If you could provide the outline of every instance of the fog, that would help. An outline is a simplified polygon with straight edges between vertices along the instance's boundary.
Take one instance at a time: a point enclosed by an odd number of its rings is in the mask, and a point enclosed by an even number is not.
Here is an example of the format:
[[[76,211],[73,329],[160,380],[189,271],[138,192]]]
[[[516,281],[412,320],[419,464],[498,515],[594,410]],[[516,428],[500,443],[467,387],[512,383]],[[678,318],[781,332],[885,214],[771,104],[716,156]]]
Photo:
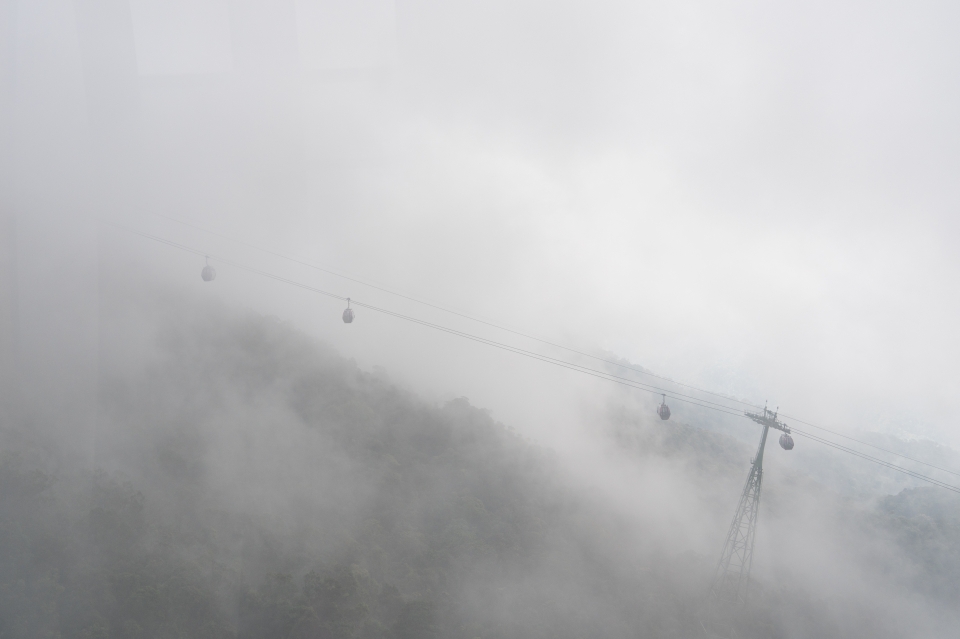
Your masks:
[[[379,0],[8,0],[0,5],[0,340],[2,402],[0,526],[12,549],[0,563],[0,632],[15,636],[281,636],[280,610],[312,610],[284,627],[285,636],[380,637],[698,636],[706,592],[758,440],[757,424],[683,401],[718,399],[662,380],[676,380],[783,413],[951,471],[960,469],[956,317],[960,79],[959,9],[949,3],[438,3]],[[960,581],[956,540],[960,509],[950,492],[799,436],[792,452],[768,443],[754,565],[755,594],[734,623],[740,636],[951,636]],[[657,420],[659,394],[615,384],[427,326],[423,322],[666,388],[674,416]],[[148,614],[121,596],[130,586],[120,574],[172,595]],[[173,583],[188,583],[207,612],[181,613]],[[956,485],[956,475],[900,459],[910,469]],[[355,322],[341,322],[344,296],[357,301]],[[621,361],[662,377],[633,373],[589,357]],[[218,273],[213,283],[200,280],[205,254]]]

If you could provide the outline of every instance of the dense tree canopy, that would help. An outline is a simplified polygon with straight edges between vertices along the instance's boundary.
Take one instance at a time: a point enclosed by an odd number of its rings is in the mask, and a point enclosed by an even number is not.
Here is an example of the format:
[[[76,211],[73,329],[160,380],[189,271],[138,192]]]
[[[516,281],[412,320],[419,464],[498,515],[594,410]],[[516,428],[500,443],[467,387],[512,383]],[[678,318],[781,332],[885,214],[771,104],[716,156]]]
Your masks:
[[[10,435],[21,426],[8,424],[0,466],[0,637],[101,638],[192,637],[365,639],[627,637],[682,637],[698,632],[697,611],[715,558],[696,553],[640,553],[642,531],[576,485],[550,451],[528,442],[464,399],[432,406],[270,319],[223,316],[213,320],[169,324],[154,342],[157,355],[130,374],[104,372],[97,469],[57,465],[57,451],[38,451]],[[829,497],[851,516],[847,529],[891,539],[898,553],[890,576],[903,591],[949,609],[960,594],[960,504],[931,489],[910,489],[868,507]],[[871,603],[840,612],[800,586],[760,579],[739,631],[746,636],[897,636],[901,628],[873,619]],[[611,438],[638,461],[682,459],[705,482],[736,487],[742,479],[742,444],[688,425],[623,418]]]

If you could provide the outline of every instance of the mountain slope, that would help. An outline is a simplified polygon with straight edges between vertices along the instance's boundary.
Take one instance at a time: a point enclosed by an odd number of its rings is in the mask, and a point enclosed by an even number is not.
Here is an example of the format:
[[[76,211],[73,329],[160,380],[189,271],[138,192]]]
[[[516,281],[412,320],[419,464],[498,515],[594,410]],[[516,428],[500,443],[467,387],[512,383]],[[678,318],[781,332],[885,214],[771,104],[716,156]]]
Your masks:
[[[691,637],[715,557],[661,541],[646,520],[633,518],[595,486],[583,486],[552,452],[529,442],[462,398],[434,407],[274,320],[212,308],[180,310],[146,329],[104,358],[96,470],[69,471],[30,449],[6,452],[0,462],[0,633],[6,637],[322,637],[326,638],[531,637]],[[937,552],[955,552],[946,516],[920,530],[912,494],[890,500],[877,512],[849,502],[802,476],[774,476],[764,500],[770,531],[793,523],[783,487],[802,484],[812,497],[802,508],[831,518],[831,534],[879,535],[891,572],[889,592],[938,601],[960,582],[955,564],[930,564]],[[636,489],[667,492],[675,478],[687,476],[708,522],[729,517],[749,451],[728,437],[679,423],[657,424],[624,408],[610,416],[613,447],[630,463],[654,470],[665,483]],[[759,572],[755,598],[741,629],[743,636],[901,636],[903,628],[863,592],[850,592],[842,610],[793,573]],[[939,595],[922,586],[931,574],[937,579]],[[711,522],[710,538],[723,533]]]

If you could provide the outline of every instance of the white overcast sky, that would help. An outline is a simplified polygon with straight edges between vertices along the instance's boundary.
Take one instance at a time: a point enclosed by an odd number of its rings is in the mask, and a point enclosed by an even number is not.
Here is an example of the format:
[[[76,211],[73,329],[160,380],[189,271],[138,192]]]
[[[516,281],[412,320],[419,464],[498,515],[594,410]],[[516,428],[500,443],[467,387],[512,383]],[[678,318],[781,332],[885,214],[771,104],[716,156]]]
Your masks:
[[[603,347],[659,373],[783,407],[786,412],[823,423],[892,431],[960,443],[958,250],[960,190],[960,4],[947,2],[450,2],[363,0],[114,0],[116,20],[84,18],[84,3],[44,0],[18,4],[16,58],[19,212],[24,236],[52,184],[67,194],[55,206],[97,212],[208,250],[226,252],[358,299],[392,305],[390,297],[277,263],[192,230],[135,214],[160,213],[320,263],[448,306],[581,347]],[[343,326],[332,323],[315,331],[367,365],[381,364],[442,393],[464,394],[511,417],[499,367],[508,361],[472,350],[454,351],[426,332],[374,332],[362,312],[353,337],[338,345]],[[90,52],[100,30],[128,30],[135,106],[114,118],[95,113],[123,69]],[[314,311],[336,319],[340,307],[325,303],[306,311],[295,292],[278,299],[269,284],[231,286],[228,267],[221,266],[220,292],[309,328]],[[163,261],[152,247],[137,259]],[[483,369],[475,377],[450,370]]]

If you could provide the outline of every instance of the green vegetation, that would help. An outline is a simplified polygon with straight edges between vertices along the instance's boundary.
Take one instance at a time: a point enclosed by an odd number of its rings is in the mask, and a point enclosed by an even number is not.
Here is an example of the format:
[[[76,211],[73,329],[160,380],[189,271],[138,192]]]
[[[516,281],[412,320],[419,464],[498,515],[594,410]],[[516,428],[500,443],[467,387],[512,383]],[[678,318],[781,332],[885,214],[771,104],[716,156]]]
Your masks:
[[[550,452],[524,440],[463,399],[433,407],[270,320],[222,317],[167,327],[157,342],[157,356],[131,374],[105,374],[98,465],[109,471],[70,470],[27,446],[0,456],[0,638],[305,638],[346,639],[688,637],[698,633],[697,610],[714,557],[687,551],[673,553],[647,548],[643,530],[574,482]],[[848,528],[890,539],[906,568],[891,577],[904,592],[950,607],[960,594],[960,505],[928,490],[910,490],[889,498],[872,511],[833,499],[852,514]],[[780,584],[762,580],[741,631],[746,636],[898,636],[898,626],[861,620],[877,607],[867,600],[859,609],[839,611],[801,585]],[[683,464],[719,494],[741,482],[743,446],[719,434],[704,436],[694,427],[625,420],[615,434],[618,445],[642,463]]]

